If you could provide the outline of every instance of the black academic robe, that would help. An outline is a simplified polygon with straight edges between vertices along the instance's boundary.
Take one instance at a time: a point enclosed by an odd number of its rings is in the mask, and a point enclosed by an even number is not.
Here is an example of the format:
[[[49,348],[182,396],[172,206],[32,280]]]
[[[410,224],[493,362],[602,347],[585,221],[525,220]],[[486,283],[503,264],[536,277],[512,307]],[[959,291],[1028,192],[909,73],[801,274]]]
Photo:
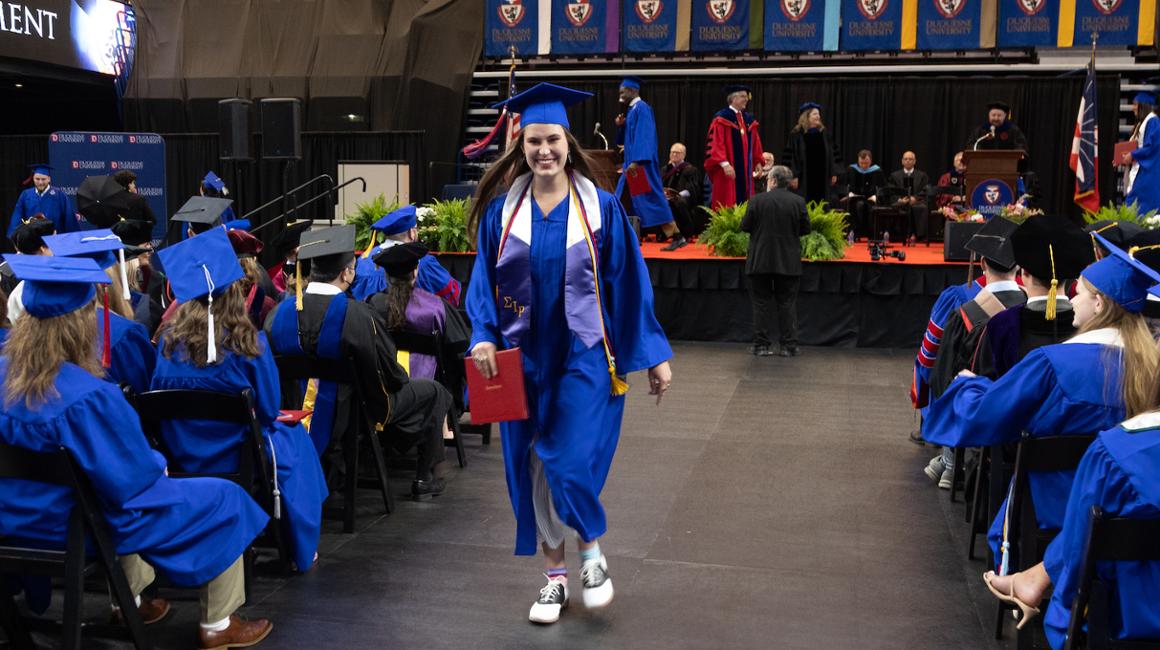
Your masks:
[[[996,128],[996,138],[979,139],[990,132],[991,124],[980,125],[974,129],[968,141],[964,146],[965,151],[975,148],[982,150],[1021,150],[1026,153],[1025,162],[1030,156],[1027,140],[1020,128],[1012,122],[1008,121]],[[974,145],[978,141],[978,146]]]
[[[960,371],[975,368],[978,356],[978,344],[990,319],[1006,309],[1026,303],[1026,295],[1020,290],[992,292],[985,288],[972,300],[964,304],[950,315],[945,326],[941,343],[930,378],[930,394],[932,403],[945,392]]]
[[[831,201],[831,177],[842,177],[842,159],[837,142],[830,130],[826,129],[819,132],[807,133],[795,128],[790,132],[780,163],[790,168],[798,182],[795,192],[807,201]]]
[[[851,224],[856,236],[876,237],[877,233],[871,233],[871,210],[876,204],[869,201],[870,197],[876,196],[880,188],[886,185],[885,173],[876,165],[872,165],[868,170],[863,170],[856,165],[851,165],[846,169],[844,182],[849,193],[854,193],[854,197],[847,197],[845,204],[846,210],[850,214]]]
[[[705,211],[696,209],[703,204],[703,192],[702,175],[699,169],[686,161],[678,167],[668,164],[663,167],[661,173],[665,188],[675,190],[678,194],[686,190],[689,196],[680,196],[668,200],[668,204],[682,235],[688,237],[697,235],[707,226],[709,215]]]
[[[1072,323],[1074,312],[1070,303],[1066,298],[1060,297],[1057,301],[1057,311],[1055,320],[1046,320],[1046,300],[1012,307],[994,316],[986,325],[985,334],[980,340],[975,369],[975,373],[998,379],[1031,351],[1040,347],[1061,342],[1075,335],[1076,329]]]

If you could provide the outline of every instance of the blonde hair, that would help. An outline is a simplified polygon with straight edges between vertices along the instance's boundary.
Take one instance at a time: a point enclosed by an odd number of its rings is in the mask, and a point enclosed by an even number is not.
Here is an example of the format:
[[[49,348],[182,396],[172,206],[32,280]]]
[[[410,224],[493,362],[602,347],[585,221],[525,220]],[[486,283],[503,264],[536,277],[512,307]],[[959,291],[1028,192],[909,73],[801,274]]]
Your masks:
[[[1114,328],[1118,330],[1124,346],[1121,356],[1120,390],[1127,417],[1132,417],[1155,408],[1157,401],[1157,370],[1159,358],[1156,342],[1152,336],[1142,314],[1129,312],[1111,298],[1097,289],[1084,277],[1079,279],[1091,293],[1103,298],[1104,309],[1078,328],[1079,333],[1105,328]],[[1115,359],[1105,357],[1105,388],[1114,388],[1107,379],[1107,375],[1115,365]],[[1111,349],[1109,355],[1120,354],[1118,350]]]
[[[110,310],[115,313],[130,320],[134,319],[134,312],[131,302],[124,297],[122,290],[119,262],[105,269],[106,275],[111,279],[111,284],[98,289],[98,292],[103,291],[108,291],[108,305]]]
[[[811,108],[810,110],[804,111],[800,114],[793,131],[806,132],[810,129],[809,120],[809,116],[812,111],[817,109]],[[824,131],[826,127],[822,121],[820,111],[819,112],[819,131]]]
[[[14,323],[4,347],[4,355],[8,361],[8,371],[4,381],[4,402],[6,408],[21,399],[29,409],[34,409],[48,400],[60,396],[54,384],[63,363],[72,363],[97,377],[101,377],[105,374],[96,353],[97,322],[94,302],[61,316],[41,319],[27,313]]]
[[[251,358],[259,356],[257,331],[247,312],[245,290],[241,282],[234,282],[213,303],[215,338],[219,359],[223,349]],[[180,304],[172,317],[163,327],[162,334],[164,341],[161,352],[166,359],[171,359],[178,349],[182,350],[186,360],[199,367],[208,366],[208,301],[203,297]]]

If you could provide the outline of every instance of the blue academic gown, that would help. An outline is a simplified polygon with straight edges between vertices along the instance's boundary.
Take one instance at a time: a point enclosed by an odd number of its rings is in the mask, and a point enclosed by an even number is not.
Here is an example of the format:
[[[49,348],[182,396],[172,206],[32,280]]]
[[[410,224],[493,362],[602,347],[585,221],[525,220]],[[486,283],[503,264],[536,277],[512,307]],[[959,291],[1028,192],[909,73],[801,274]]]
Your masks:
[[[966,303],[974,299],[982,288],[981,282],[977,279],[971,282],[945,288],[940,294],[933,307],[914,365],[911,393],[912,402],[918,407],[925,419],[928,408],[930,374],[941,346],[941,340],[947,320],[953,312]]]
[[[17,228],[26,220],[38,213],[42,213],[55,224],[56,234],[78,231],[76,216],[68,196],[65,192],[51,186],[42,194],[38,194],[37,190],[33,187],[25,189],[19,196],[8,226],[7,236],[11,238]]]
[[[118,555],[137,553],[180,586],[198,586],[210,581],[232,565],[265,527],[268,517],[241,487],[230,481],[214,478],[171,478],[165,475],[166,460],[150,447],[138,424],[138,417],[117,387],[97,378],[71,363],[63,364],[54,383],[57,395],[32,410],[21,399],[0,411],[0,442],[44,453],[63,447],[69,450],[94,487]],[[69,514],[75,502],[65,488],[18,480],[0,479],[0,537],[12,536],[50,547],[63,547]],[[0,383],[7,377],[9,358],[0,356]]]
[[[608,474],[619,436],[625,396],[612,396],[607,362],[602,344],[587,347],[568,329],[564,306],[565,241],[569,204],[565,199],[545,216],[533,200],[530,262],[533,306],[530,326],[521,343],[530,419],[501,424],[508,490],[517,521],[516,554],[531,555],[538,551],[529,457],[532,445],[543,464],[554,507],[562,522],[577,531],[582,539],[591,541],[606,533],[606,518],[599,496]],[[634,234],[618,199],[598,189],[603,224],[598,234],[604,317],[620,374],[650,368],[672,357],[672,351],[654,314],[651,284]],[[467,296],[467,307],[473,329],[471,347],[486,340],[501,349],[511,347],[503,340],[495,295],[497,250],[501,234],[503,195],[490,203],[480,224],[477,258]]]
[[[646,174],[650,188],[649,192],[631,197],[632,206],[636,215],[640,218],[642,227],[653,227],[674,221],[673,217],[663,191],[664,185],[660,177],[657,150],[656,124],[651,107],[642,100],[632,103],[627,112],[624,130],[624,173],[620,176],[614,196],[621,196],[627,181],[628,163],[635,162],[640,170]]]
[[[1140,165],[1130,192],[1125,197],[1125,204],[1137,203],[1139,214],[1143,215],[1152,210],[1160,210],[1160,117],[1149,117],[1143,140],[1133,152],[1133,158]]]
[[[1045,551],[1044,564],[1055,588],[1044,618],[1044,630],[1052,647],[1058,649],[1064,645],[1072,605],[1081,577],[1080,573],[1092,506],[1100,506],[1108,517],[1160,518],[1160,420],[1157,413],[1150,413],[1135,418],[1102,433],[1087,451],[1077,471],[1067,504],[1062,530]],[[1098,577],[1110,586],[1110,632],[1114,638],[1160,638],[1160,562],[1100,562],[1097,567]]]
[[[428,254],[419,260],[416,286],[450,301],[455,306],[459,306],[461,289],[460,285],[438,261],[434,256]],[[360,302],[379,292],[386,291],[390,283],[383,268],[375,264],[372,258],[384,249],[380,244],[370,256],[360,258],[356,264],[356,278],[351,287],[351,297]]]
[[[188,361],[181,350],[176,350],[170,359],[159,353],[151,389],[194,389],[236,393],[246,388],[254,390],[257,415],[269,445],[273,445],[277,461],[277,476],[282,497],[284,526],[288,532],[296,565],[303,570],[311,568],[320,533],[322,504],[328,493],[318,455],[306,430],[300,425],[289,426],[276,420],[279,415],[280,385],[276,366],[264,332],[259,332],[260,356],[252,359],[226,350],[216,364],[200,367]],[[200,473],[223,473],[236,471],[238,449],[248,432],[245,426],[229,428],[216,421],[187,421],[164,423],[161,434],[180,469]]]
[[[1061,343],[1035,349],[996,381],[981,377],[955,379],[944,394],[932,403],[924,422],[923,437],[931,443],[953,447],[974,447],[1018,442],[1024,430],[1034,437],[1069,435],[1090,435],[1113,426],[1123,419],[1125,412],[1118,386],[1122,369],[1121,348],[1093,343]],[[1045,530],[1057,530],[1063,525],[1064,509],[1075,471],[1030,473],[1028,478],[1039,527]],[[1006,499],[988,533],[988,540],[996,558],[1000,557],[1006,505]]]
[[[106,379],[115,384],[129,386],[134,393],[148,392],[155,365],[156,353],[145,326],[110,311],[110,349],[111,363],[107,371]],[[98,355],[103,349],[103,307],[98,307],[97,314],[98,331],[97,336]]]

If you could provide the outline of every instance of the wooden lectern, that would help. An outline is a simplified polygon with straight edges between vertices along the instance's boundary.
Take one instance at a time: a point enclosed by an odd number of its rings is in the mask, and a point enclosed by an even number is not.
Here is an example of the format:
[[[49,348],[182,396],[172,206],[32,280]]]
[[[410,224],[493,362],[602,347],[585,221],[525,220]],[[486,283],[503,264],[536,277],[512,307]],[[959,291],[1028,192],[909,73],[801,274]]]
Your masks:
[[[965,175],[966,195],[969,202],[978,183],[993,179],[1000,180],[1006,184],[1015,200],[1020,196],[1017,191],[1019,174],[1018,165],[1025,156],[1024,150],[965,150],[963,154],[963,161],[967,168]]]
[[[613,194],[619,179],[617,171],[621,155],[618,151],[611,149],[586,149],[585,151],[595,162],[592,181],[600,188]]]

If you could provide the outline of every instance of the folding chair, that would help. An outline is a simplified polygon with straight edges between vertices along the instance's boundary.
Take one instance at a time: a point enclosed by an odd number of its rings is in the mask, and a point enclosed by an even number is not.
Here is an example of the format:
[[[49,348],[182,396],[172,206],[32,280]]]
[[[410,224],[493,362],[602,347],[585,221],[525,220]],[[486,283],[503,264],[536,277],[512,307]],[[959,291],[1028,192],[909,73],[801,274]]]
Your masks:
[[[435,380],[445,387],[453,397],[452,407],[448,417],[453,436],[451,443],[456,449],[459,467],[466,467],[467,462],[459,420],[461,409],[463,383],[460,375],[453,375],[445,365],[443,337],[437,330],[429,334],[422,334],[404,330],[393,330],[389,333],[398,350],[414,354],[422,354],[434,357],[436,362]]]

